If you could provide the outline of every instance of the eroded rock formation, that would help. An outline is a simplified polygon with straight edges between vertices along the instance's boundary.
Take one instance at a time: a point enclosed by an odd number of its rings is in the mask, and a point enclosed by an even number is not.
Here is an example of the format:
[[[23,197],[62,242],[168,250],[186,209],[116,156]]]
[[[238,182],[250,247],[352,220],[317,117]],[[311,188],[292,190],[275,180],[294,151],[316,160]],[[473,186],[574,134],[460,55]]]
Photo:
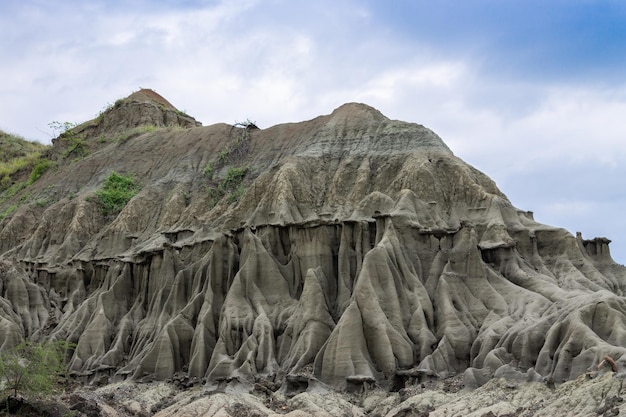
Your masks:
[[[222,124],[200,127],[150,94],[121,102],[77,131],[90,144],[91,154],[69,161],[56,149],[58,170],[50,171],[28,189],[33,203],[23,205],[0,223],[0,346],[7,348],[26,338],[57,337],[77,344],[69,365],[75,374],[167,379],[179,373],[210,382],[270,380],[275,381],[319,381],[341,389],[357,389],[378,383],[397,385],[425,375],[446,376],[464,373],[467,385],[480,386],[496,373],[514,371],[530,380],[547,379],[564,382],[599,364],[607,354],[621,366],[626,359],[626,270],[611,259],[607,239],[584,240],[561,229],[535,222],[531,213],[515,208],[490,178],[458,159],[437,135],[420,125],[391,120],[367,105],[351,103],[310,121],[284,124],[261,130]],[[111,171],[132,174],[142,188],[117,216],[102,214],[96,192]],[[148,121],[161,127],[119,139],[119,133]],[[44,207],[34,201],[44,194],[52,201]]]

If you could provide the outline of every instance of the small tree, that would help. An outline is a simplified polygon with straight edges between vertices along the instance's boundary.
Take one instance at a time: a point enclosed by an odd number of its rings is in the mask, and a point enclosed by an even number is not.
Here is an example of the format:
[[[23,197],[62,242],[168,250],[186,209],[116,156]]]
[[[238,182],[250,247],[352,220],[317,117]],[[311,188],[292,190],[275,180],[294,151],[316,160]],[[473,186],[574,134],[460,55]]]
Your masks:
[[[53,131],[53,136],[61,136],[69,134],[79,124],[75,123],[66,121],[65,122],[53,121],[48,124],[49,128]]]
[[[27,395],[36,394],[43,394],[51,392],[55,389],[58,376],[65,370],[64,354],[70,346],[67,342],[61,341],[34,343],[26,340],[12,349],[0,352],[0,386],[3,391],[10,391],[10,395],[17,397],[19,391]]]

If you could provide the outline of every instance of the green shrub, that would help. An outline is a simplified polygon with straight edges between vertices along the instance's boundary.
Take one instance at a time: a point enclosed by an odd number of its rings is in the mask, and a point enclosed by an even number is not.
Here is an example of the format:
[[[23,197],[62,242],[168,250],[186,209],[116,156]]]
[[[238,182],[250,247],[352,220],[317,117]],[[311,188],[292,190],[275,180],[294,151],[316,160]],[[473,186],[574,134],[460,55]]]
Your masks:
[[[111,171],[111,173],[100,190],[96,192],[102,211],[102,213],[106,215],[113,215],[119,213],[132,198],[136,195],[138,188],[131,176],[124,176]]]
[[[40,158],[40,154],[37,152],[33,152],[33,153],[20,157],[12,159],[6,162],[0,162],[0,177],[9,176],[17,172],[18,171],[36,163]]]
[[[203,170],[203,175],[209,178],[210,180],[213,176],[213,168],[210,162],[205,166],[205,167]]]
[[[35,343],[26,341],[11,349],[0,352],[0,386],[3,390],[11,392],[13,396],[17,398],[18,392],[25,394],[39,394],[53,392],[57,385],[57,379],[65,369],[64,357],[66,352],[71,346],[65,341]]]
[[[18,182],[14,183],[0,194],[0,203],[2,203],[15,195],[28,186],[27,182],[25,181],[21,181],[23,182]]]
[[[210,205],[214,206],[226,195],[228,195],[227,199],[229,203],[233,203],[239,200],[242,195],[246,192],[246,188],[241,183],[250,169],[246,166],[240,167],[229,167],[225,177],[216,187],[214,181],[212,186],[207,186],[207,192],[210,198]],[[203,172],[207,175],[206,171],[209,166],[207,166]],[[212,167],[209,171],[212,177]]]
[[[12,183],[11,180],[10,176],[7,174],[3,174],[5,175],[0,175],[0,192],[4,191],[5,190],[10,187]]]
[[[220,186],[216,189],[217,188],[207,187],[207,192],[210,198],[210,203],[209,203],[211,208],[215,206],[218,202],[224,195],[224,193]]]
[[[244,186],[240,184],[240,185],[235,188],[228,196],[228,199],[229,203],[233,203],[239,201],[240,198],[244,195],[247,190]]]
[[[223,164],[225,164],[228,160],[230,152],[230,149],[224,149],[218,153],[218,161]]]
[[[222,183],[222,187],[226,190],[232,190],[239,186],[243,180],[248,171],[248,167],[244,166],[242,167],[229,167],[225,178]]]
[[[6,217],[10,215],[17,210],[18,206],[16,205],[12,205],[4,209],[4,211],[0,211],[0,221],[4,219]]]
[[[185,207],[187,207],[190,205],[191,201],[191,193],[188,191],[183,191],[182,194],[184,199]]]
[[[28,181],[28,185],[32,184],[36,181],[52,166],[52,162],[47,159],[42,159],[34,166],[29,177]]]
[[[80,136],[69,135],[71,136],[63,138],[68,142],[68,146],[66,150],[63,155],[63,157],[67,157],[73,155],[75,156],[75,160],[80,159],[88,154],[88,145],[86,141]]]

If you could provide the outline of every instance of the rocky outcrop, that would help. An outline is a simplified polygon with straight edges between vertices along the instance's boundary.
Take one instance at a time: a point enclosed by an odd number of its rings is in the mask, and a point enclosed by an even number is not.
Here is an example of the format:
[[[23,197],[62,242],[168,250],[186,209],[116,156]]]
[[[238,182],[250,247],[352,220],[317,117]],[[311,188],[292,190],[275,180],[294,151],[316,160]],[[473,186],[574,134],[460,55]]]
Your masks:
[[[464,374],[467,385],[479,386],[493,376],[515,370],[530,380],[544,379],[558,382],[575,378],[609,357],[621,368],[626,357],[626,270],[611,259],[607,239],[584,240],[561,229],[537,223],[529,212],[516,209],[488,177],[457,158],[437,135],[420,125],[391,120],[367,105],[351,103],[310,121],[256,129],[219,124],[202,128],[176,119],[184,129],[159,128],[119,140],[108,140],[144,118],[154,121],[147,108],[168,107],[162,101],[146,102],[124,122],[107,123],[113,112],[82,130],[106,138],[92,153],[43,176],[27,190],[34,199],[54,186],[58,200],[48,205],[24,204],[0,223],[0,327],[0,346],[10,347],[24,338],[52,337],[76,343],[69,368],[78,375],[162,380],[181,374],[212,384],[265,381],[299,390],[320,382],[340,389],[365,390],[377,384],[397,389],[421,378]],[[114,218],[101,213],[96,192],[111,171],[133,174],[142,188]]]

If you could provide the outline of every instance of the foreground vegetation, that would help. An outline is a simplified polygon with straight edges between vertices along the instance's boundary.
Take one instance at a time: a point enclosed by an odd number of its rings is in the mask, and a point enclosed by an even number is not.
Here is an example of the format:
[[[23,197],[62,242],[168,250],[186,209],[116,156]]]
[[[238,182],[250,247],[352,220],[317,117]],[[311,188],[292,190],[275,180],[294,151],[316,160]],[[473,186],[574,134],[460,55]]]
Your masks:
[[[66,370],[65,356],[67,352],[72,346],[64,341],[55,341],[37,342],[25,341],[12,348],[0,351],[0,392],[3,396],[0,402],[0,415],[51,415],[45,411],[46,403],[55,402],[50,395],[60,390],[61,380]]]
[[[37,343],[26,341],[21,343],[12,349],[0,351],[0,378],[2,390],[14,396],[21,395],[39,395],[49,393],[55,390],[58,377],[64,372],[65,368],[64,356],[70,346],[64,341],[54,341]]]

